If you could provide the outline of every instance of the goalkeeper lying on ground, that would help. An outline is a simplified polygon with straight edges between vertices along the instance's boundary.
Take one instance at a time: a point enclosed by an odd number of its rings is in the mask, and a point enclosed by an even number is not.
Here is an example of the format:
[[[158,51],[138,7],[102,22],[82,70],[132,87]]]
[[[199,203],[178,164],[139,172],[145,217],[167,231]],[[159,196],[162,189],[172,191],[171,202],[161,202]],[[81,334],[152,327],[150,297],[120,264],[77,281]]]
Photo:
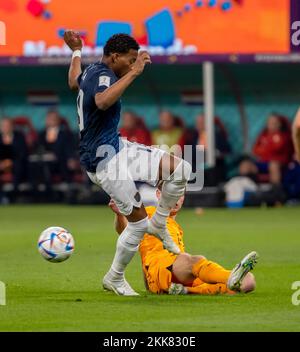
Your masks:
[[[160,294],[164,293],[175,294],[206,294],[210,295],[240,292],[249,292],[255,290],[255,277],[248,271],[252,270],[257,261],[258,256],[256,252],[252,252],[245,257],[232,271],[224,269],[222,266],[207,259],[201,255],[191,255],[184,252],[183,230],[175,220],[177,213],[180,211],[185,197],[181,197],[167,220],[167,227],[174,241],[179,247],[182,252],[178,255],[172,254],[163,248],[162,241],[151,235],[145,234],[140,244],[139,250],[141,257],[146,288],[153,293]],[[115,220],[115,227],[118,234],[121,234],[127,224],[127,219],[119,211],[112,199],[109,205],[116,215]],[[155,207],[147,207],[146,210],[149,217],[153,215],[155,211]],[[160,190],[157,189],[157,197],[160,198]]]

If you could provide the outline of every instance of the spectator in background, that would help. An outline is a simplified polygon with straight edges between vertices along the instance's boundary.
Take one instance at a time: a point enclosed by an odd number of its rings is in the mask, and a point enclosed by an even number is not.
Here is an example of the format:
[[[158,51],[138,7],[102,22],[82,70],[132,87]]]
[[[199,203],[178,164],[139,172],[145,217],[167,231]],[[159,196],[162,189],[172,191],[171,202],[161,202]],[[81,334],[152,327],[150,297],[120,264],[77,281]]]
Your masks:
[[[13,121],[5,117],[0,124],[0,175],[2,180],[5,179],[5,176],[9,176],[6,179],[8,180],[10,175],[12,177],[12,181],[14,185],[14,189],[17,190],[19,184],[27,179],[28,151],[25,138],[23,134],[14,130]]]
[[[258,188],[256,183],[258,170],[256,164],[251,158],[245,156],[240,159],[238,166],[238,174],[232,178],[224,185],[224,189],[226,194],[226,203],[227,207],[232,208],[242,207],[246,205],[260,205],[262,201],[260,195],[258,198],[256,195]]]
[[[294,156],[294,160],[291,161],[283,174],[283,185],[289,199],[295,200],[296,199],[300,200],[300,109],[298,109],[292,127],[292,136],[294,147],[295,154]]]
[[[133,113],[133,112],[128,111],[123,113],[123,121],[121,129],[120,127],[120,132],[121,136],[127,138],[129,142],[134,142],[146,145],[151,145],[151,136],[145,125],[144,125],[142,120]]]
[[[246,157],[242,157],[239,163],[238,168],[238,175],[242,177],[247,177],[253,181],[253,182],[257,183],[258,169],[257,165],[256,165],[255,161],[252,160],[252,158],[245,156]]]
[[[282,169],[290,162],[292,155],[292,145],[290,131],[285,128],[281,118],[276,113],[269,116],[266,127],[258,137],[253,148],[253,153],[259,162],[257,164],[260,172],[269,174],[270,182],[274,185],[280,185],[282,178]]]
[[[280,187],[262,187],[258,186],[259,174],[257,163],[250,157],[246,155],[240,158],[238,162],[238,173],[225,184],[224,189],[226,193],[226,203],[228,207],[258,206],[264,204],[268,206],[275,206],[282,205],[286,200],[286,195]],[[295,188],[291,183],[286,190],[288,194],[292,191],[291,196],[295,195]],[[297,175],[294,171],[288,175],[285,175],[287,181],[292,180]]]
[[[231,151],[231,147],[227,138],[227,134],[221,122],[217,117],[214,121],[215,125],[215,137],[216,159],[216,166],[213,174],[205,175],[206,183],[210,180],[212,181],[212,185],[218,184],[226,179],[226,171],[225,158]],[[201,146],[205,147],[204,148],[204,153],[207,148],[207,136],[205,128],[205,119],[203,114],[201,114],[196,117],[196,124],[195,128],[187,133],[185,140],[186,144],[193,146],[194,152]],[[193,157],[193,162],[197,159]]]
[[[295,152],[295,158],[300,164],[300,107],[295,117],[292,128],[292,134]]]
[[[168,111],[162,111],[159,116],[159,128],[153,131],[151,135],[152,135],[152,144],[159,146],[165,146],[169,147],[171,152],[176,155],[181,155],[181,151],[182,141],[183,136],[184,132],[183,128],[176,126],[175,119],[172,113]]]
[[[46,118],[46,127],[44,131],[42,131],[39,137],[39,145],[42,151],[45,168],[46,183],[49,185],[53,182],[52,176],[54,175],[64,182],[70,182],[73,170],[76,168],[77,164],[75,157],[75,149],[73,137],[70,131],[66,127],[61,124],[61,119],[59,115],[56,111],[48,111]]]

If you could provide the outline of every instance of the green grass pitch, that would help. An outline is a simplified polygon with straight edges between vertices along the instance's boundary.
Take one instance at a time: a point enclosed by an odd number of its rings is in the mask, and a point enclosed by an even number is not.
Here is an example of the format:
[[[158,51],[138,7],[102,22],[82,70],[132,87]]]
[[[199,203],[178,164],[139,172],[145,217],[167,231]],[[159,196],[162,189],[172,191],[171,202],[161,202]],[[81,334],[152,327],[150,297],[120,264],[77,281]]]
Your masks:
[[[104,207],[86,207],[48,206],[13,206],[0,208],[0,280],[7,284],[7,306],[0,306],[0,331],[163,331],[167,332],[186,331],[300,331],[300,306],[293,305],[291,298],[294,292],[291,288],[293,281],[300,281],[300,208],[292,208],[236,210],[206,210],[202,216],[196,216],[193,210],[183,210],[177,219],[184,228],[186,251],[195,254],[202,254],[230,269],[247,253],[252,250],[257,250],[260,255],[260,260],[254,272],[257,280],[257,289],[255,293],[232,296],[181,296],[153,295],[146,292],[143,285],[139,254],[135,257],[126,274],[128,280],[139,293],[141,297],[119,297],[103,290],[100,284],[101,279],[110,266],[114,253],[116,238],[113,228],[113,215],[110,210]],[[69,229],[75,237],[76,247],[73,255],[67,262],[55,264],[46,262],[37,251],[37,240],[40,232],[47,227],[55,225],[62,226]]]

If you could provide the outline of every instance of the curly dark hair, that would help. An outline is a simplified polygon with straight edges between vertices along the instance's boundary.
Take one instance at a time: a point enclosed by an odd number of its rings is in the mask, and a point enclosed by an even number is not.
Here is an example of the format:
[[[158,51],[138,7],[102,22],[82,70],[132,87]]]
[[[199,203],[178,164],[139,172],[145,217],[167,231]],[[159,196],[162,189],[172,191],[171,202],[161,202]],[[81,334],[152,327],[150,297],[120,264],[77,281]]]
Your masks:
[[[134,38],[126,34],[120,33],[121,34],[116,34],[109,38],[104,47],[104,56],[108,56],[113,53],[124,53],[124,54],[128,53],[130,49],[137,50],[139,50],[140,46],[139,45]]]

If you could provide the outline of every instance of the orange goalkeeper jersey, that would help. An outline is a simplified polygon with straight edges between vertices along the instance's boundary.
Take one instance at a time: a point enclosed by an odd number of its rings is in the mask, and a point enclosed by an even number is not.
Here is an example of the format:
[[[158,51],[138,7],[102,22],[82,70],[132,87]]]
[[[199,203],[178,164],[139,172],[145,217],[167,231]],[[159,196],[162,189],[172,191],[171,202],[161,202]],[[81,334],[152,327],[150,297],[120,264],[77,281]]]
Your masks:
[[[145,234],[142,241],[141,241],[139,249],[142,260],[143,265],[149,265],[150,261],[160,255],[164,253],[167,255],[174,256],[175,261],[176,256],[170,253],[164,249],[161,241],[155,237],[151,235]],[[167,221],[167,227],[171,236],[174,241],[179,247],[181,252],[184,252],[183,231],[179,224],[175,220],[168,216]],[[150,206],[145,208],[149,218],[152,217],[156,209],[155,207]]]

